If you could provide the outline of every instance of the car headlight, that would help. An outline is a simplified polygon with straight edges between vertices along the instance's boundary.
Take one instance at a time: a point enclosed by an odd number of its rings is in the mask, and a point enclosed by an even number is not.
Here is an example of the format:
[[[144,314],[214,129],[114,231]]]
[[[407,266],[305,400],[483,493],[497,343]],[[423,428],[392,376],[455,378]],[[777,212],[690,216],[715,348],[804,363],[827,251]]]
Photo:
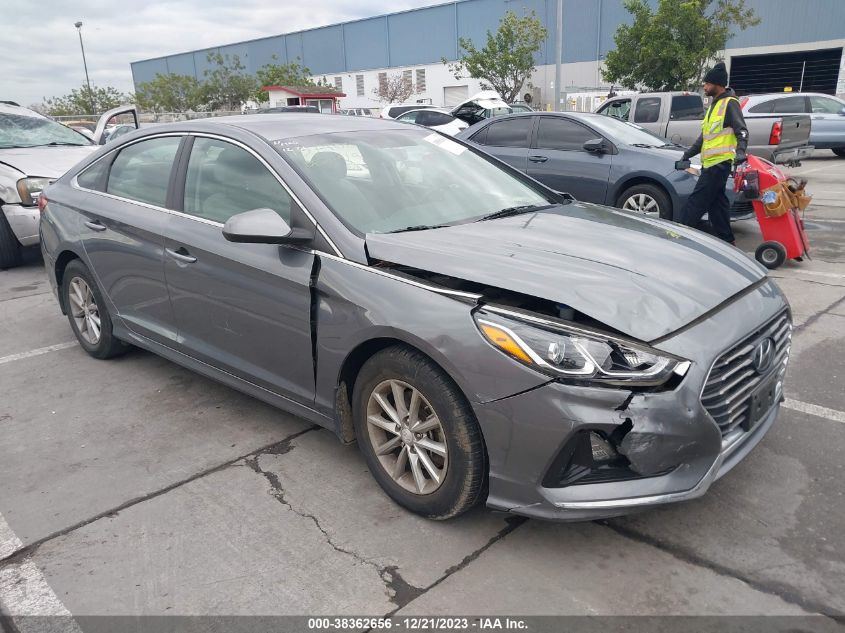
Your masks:
[[[690,366],[690,362],[651,348],[597,332],[545,321],[506,317],[494,311],[479,310],[473,316],[483,337],[492,345],[518,361],[554,377],[574,382],[599,385],[658,386],[666,383],[674,374],[683,376]]]
[[[30,177],[21,179],[17,183],[17,190],[21,200],[21,204],[25,206],[35,206],[39,195],[42,191],[45,188],[51,183],[51,179],[40,177]]]

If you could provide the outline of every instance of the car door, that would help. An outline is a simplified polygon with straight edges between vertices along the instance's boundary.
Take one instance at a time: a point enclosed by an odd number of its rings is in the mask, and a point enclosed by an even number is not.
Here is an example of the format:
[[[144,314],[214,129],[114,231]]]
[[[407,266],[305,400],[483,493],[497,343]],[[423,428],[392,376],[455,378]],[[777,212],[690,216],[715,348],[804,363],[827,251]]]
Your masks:
[[[809,100],[812,120],[811,131],[811,143],[817,146],[845,148],[845,105],[840,101],[830,97],[810,96]]]
[[[176,337],[176,326],[164,276],[164,228],[168,218],[166,202],[176,155],[183,137],[179,135],[165,135],[146,139],[126,145],[112,157],[105,157],[77,176],[75,186],[93,193],[82,209],[81,241],[94,275],[128,328],[135,333],[160,343],[172,345]]]
[[[267,164],[243,144],[197,135],[192,138],[190,151],[185,153],[180,171],[184,174],[180,213],[170,216],[166,233],[164,270],[177,323],[180,350],[192,357],[305,405],[314,400],[314,367],[312,355],[310,282],[315,262],[315,254],[288,246],[227,242],[222,233],[223,224],[234,214],[258,208],[271,208],[296,227],[301,211]]]
[[[517,116],[496,121],[484,127],[471,137],[472,141],[484,146],[485,151],[521,171],[526,172],[528,165],[527,159],[529,152],[530,138],[535,118],[531,116]]]
[[[601,138],[602,135],[569,117],[552,115],[540,115],[533,147],[528,156],[528,174],[554,190],[569,193],[579,200],[597,203],[605,203],[613,157],[611,153],[588,152],[582,147],[586,141]]]

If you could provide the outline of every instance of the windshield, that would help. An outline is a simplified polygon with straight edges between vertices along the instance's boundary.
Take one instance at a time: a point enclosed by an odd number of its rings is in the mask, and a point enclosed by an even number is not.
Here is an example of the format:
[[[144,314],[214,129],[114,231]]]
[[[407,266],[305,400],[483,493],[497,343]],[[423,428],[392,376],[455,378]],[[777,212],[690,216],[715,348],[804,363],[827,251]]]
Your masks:
[[[441,135],[423,130],[410,129],[335,133],[274,141],[273,146],[314,188],[342,221],[359,234],[417,229],[470,222],[505,209],[544,207],[550,205],[551,199],[466,147]]]
[[[669,144],[667,140],[646,130],[635,124],[604,115],[596,115],[583,118],[584,122],[595,128],[615,143],[620,144],[634,145],[663,146]]]
[[[68,145],[85,146],[93,144],[90,140],[80,133],[52,120],[38,116],[32,116],[4,113],[0,113],[0,148],[23,147],[32,147],[48,145]]]

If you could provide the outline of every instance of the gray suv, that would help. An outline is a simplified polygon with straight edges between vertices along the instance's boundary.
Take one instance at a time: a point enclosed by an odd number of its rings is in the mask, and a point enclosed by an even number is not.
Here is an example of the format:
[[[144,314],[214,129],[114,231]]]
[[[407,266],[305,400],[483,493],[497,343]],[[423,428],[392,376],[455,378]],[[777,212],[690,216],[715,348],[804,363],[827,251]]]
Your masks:
[[[763,268],[740,251],[692,229],[595,205],[575,202],[462,142],[403,123],[366,118],[283,114],[229,117],[146,128],[107,145],[45,190],[41,230],[45,269],[82,349],[102,360],[137,345],[329,429],[344,442],[357,441],[372,475],[394,501],[412,511],[438,520],[453,517],[482,501],[499,510],[548,519],[592,519],[699,496],[743,458],[762,438],[777,418],[791,337],[790,308]]]

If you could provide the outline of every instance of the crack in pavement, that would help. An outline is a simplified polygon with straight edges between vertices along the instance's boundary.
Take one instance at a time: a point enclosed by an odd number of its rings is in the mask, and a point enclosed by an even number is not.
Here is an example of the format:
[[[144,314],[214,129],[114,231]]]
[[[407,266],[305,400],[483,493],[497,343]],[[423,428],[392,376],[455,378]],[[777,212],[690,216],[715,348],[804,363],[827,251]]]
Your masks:
[[[88,525],[102,518],[116,516],[119,512],[141,503],[157,497],[198,479],[231,467],[245,459],[263,454],[273,454],[282,447],[289,445],[290,441],[306,433],[323,428],[317,425],[313,425],[305,429],[292,434],[283,439],[194,474],[189,477],[147,494],[129,500],[117,506],[36,540],[15,551],[11,554],[0,559],[0,567],[16,563],[34,554],[40,546],[47,542],[63,536]]]
[[[835,301],[827,307],[809,317],[805,322],[798,326],[793,327],[793,335],[802,331],[817,321],[822,317],[828,314],[832,310],[839,307],[841,304],[845,304],[845,297],[842,297]]]
[[[402,602],[409,602],[422,593],[423,589],[414,586],[404,580],[398,570],[398,566],[382,566],[373,561],[362,556],[356,552],[338,545],[316,515],[296,509],[285,497],[285,492],[279,477],[275,472],[263,470],[258,462],[261,456],[267,452],[248,457],[244,461],[254,472],[264,477],[270,485],[270,494],[289,510],[298,516],[311,520],[315,526],[323,535],[328,545],[338,552],[352,557],[359,562],[374,568],[386,586],[390,595],[391,602],[401,606]],[[288,441],[281,443],[275,455],[282,455],[293,449],[290,441],[296,438],[291,438]]]
[[[669,554],[680,561],[707,569],[719,575],[741,581],[753,589],[760,592],[778,597],[786,602],[800,607],[812,614],[818,614],[832,619],[839,624],[845,613],[824,604],[808,599],[801,595],[800,590],[785,583],[760,581],[745,575],[740,571],[709,560],[680,546],[667,543],[657,538],[618,524],[606,519],[595,522],[609,528],[625,538],[654,547]]]
[[[417,598],[438,585],[455,573],[461,570],[475,560],[485,551],[527,521],[526,517],[510,516],[505,519],[506,525],[482,546],[466,556],[458,563],[448,568],[441,577],[426,587],[418,587],[409,583],[402,578],[397,565],[380,565],[371,559],[365,558],[353,550],[338,545],[316,515],[296,509],[286,497],[284,488],[278,475],[274,472],[262,469],[259,462],[262,453],[244,459],[245,464],[256,473],[264,477],[270,485],[270,494],[289,510],[298,516],[309,519],[321,533],[328,545],[338,552],[350,556],[359,562],[374,568],[388,589],[390,600],[397,606],[384,617],[389,617]],[[291,442],[287,440],[275,454],[282,455],[293,449]]]

